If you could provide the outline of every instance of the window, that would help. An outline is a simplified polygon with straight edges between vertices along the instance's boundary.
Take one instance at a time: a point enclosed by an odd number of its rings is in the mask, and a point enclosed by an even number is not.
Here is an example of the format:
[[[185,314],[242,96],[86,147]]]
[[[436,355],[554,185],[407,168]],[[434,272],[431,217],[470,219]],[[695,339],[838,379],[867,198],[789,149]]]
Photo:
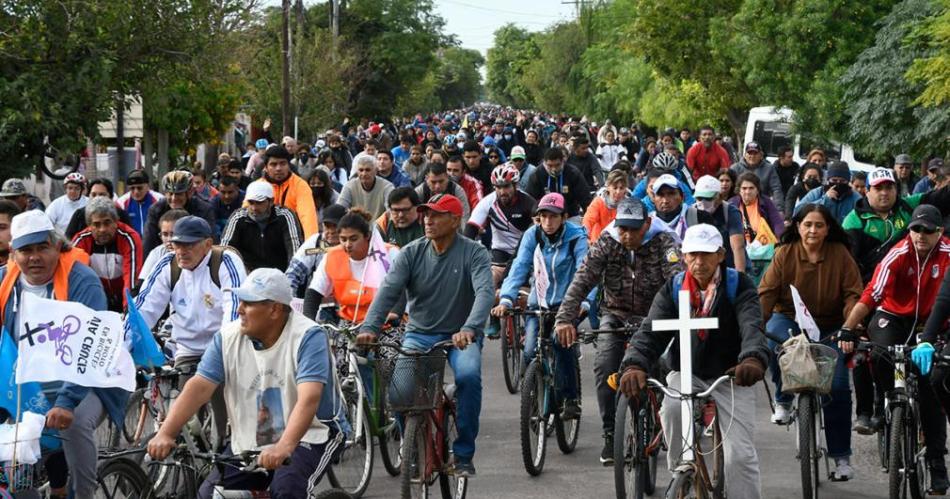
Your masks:
[[[792,136],[790,132],[790,127],[788,123],[779,121],[755,121],[753,131],[753,141],[757,142],[764,152],[766,156],[770,156],[774,157],[778,156],[778,150],[784,146],[792,147]]]
[[[841,145],[824,140],[816,139],[812,137],[801,136],[800,143],[799,155],[802,160],[807,160],[808,153],[815,148],[820,148],[824,150],[827,164],[833,161],[840,160],[841,154]]]

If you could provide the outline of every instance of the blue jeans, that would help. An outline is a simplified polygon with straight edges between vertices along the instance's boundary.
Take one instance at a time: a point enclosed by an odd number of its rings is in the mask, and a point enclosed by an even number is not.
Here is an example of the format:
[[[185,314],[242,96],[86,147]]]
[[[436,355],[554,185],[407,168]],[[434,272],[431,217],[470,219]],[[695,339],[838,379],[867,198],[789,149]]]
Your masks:
[[[479,335],[476,339],[476,343],[463,350],[453,348],[448,351],[448,362],[454,373],[456,388],[458,436],[454,442],[453,449],[457,459],[471,460],[475,452],[475,441],[477,437],[482,397],[481,362],[481,352],[483,337]],[[403,348],[410,349],[427,350],[434,344],[451,338],[452,334],[425,334],[407,331],[403,343]]]
[[[574,348],[564,348],[555,340],[553,348],[556,366],[555,379],[555,384],[558,389],[558,394],[562,400],[576,399],[578,395],[577,377],[575,371],[577,364],[577,356]],[[535,316],[527,316],[525,324],[524,365],[527,366],[536,358],[538,341],[539,319]]]
[[[832,383],[831,394],[821,397],[825,427],[825,434],[829,457],[835,458],[851,456],[851,420],[852,402],[849,373],[845,357],[835,344],[831,346],[839,353]],[[800,330],[796,322],[783,314],[774,313],[766,326],[769,334],[785,339],[789,338],[789,328],[796,333]],[[791,404],[795,395],[781,393],[782,386],[780,369],[773,353],[770,363],[772,379],[775,386],[775,402],[783,404]],[[834,333],[834,329],[821,330],[822,338]],[[773,352],[778,344],[769,338],[769,345]]]

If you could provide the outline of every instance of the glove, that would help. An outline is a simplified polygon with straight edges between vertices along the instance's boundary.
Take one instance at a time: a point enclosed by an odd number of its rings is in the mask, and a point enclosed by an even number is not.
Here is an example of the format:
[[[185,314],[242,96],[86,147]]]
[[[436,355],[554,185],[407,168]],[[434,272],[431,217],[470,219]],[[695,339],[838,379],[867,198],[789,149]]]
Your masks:
[[[841,328],[834,337],[835,341],[846,342],[856,342],[859,338],[848,328]]]
[[[913,363],[917,366],[923,376],[928,375],[932,367],[933,357],[935,349],[930,343],[925,342],[920,344],[913,350],[911,355]]]
[[[629,367],[624,372],[620,382],[620,391],[630,399],[638,399],[641,391],[647,387],[647,373],[638,367]]]
[[[764,378],[765,368],[759,360],[752,357],[747,357],[734,367],[726,371],[726,374],[733,374],[737,385],[745,387],[752,386]]]

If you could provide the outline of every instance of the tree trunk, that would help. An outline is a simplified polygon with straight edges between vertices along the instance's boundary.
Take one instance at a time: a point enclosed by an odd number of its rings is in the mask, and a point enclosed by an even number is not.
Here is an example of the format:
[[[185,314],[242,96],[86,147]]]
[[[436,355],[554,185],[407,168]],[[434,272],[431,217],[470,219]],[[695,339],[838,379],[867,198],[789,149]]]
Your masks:
[[[168,131],[161,128],[158,132],[158,169],[156,172],[156,177],[159,181],[169,170],[169,142]]]
[[[738,145],[737,151],[742,150],[741,148],[744,147],[744,142],[745,132],[748,116],[748,110],[728,109],[726,113],[726,117],[733,131],[735,143]]]

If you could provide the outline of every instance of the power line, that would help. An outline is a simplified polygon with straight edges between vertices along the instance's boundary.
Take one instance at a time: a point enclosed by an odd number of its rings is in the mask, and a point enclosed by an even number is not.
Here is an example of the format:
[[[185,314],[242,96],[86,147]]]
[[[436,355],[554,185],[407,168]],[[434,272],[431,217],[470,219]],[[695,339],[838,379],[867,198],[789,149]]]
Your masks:
[[[562,19],[564,16],[522,12],[513,11],[482,6],[483,5],[472,4],[455,0],[442,0],[442,2],[471,8],[496,13],[514,15],[525,16],[538,18],[539,17],[544,17],[552,19]]]

